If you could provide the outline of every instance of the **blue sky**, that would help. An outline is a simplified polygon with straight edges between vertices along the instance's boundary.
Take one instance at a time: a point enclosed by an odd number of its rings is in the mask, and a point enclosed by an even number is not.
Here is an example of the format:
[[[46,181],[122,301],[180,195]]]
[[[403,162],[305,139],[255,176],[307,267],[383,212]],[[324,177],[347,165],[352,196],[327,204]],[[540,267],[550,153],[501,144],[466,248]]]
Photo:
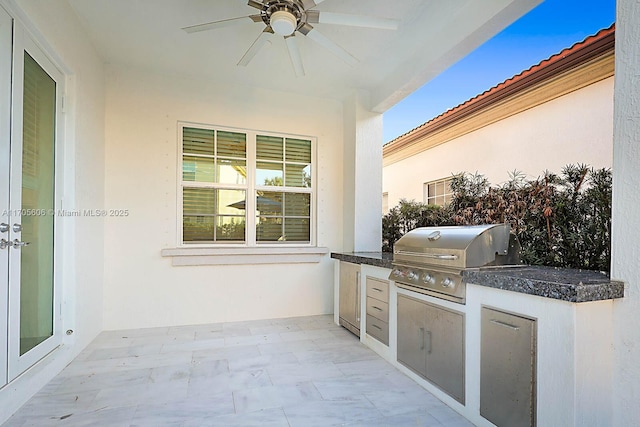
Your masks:
[[[389,141],[498,84],[558,52],[611,25],[615,20],[615,0],[545,0],[541,4],[453,66],[393,107],[384,114],[384,144]]]

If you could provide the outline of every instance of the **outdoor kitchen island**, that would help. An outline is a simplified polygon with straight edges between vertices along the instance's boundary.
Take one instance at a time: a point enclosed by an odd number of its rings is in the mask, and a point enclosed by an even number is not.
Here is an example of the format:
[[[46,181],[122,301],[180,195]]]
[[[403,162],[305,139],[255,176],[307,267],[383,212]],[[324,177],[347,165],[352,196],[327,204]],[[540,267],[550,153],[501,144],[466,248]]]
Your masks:
[[[341,324],[341,291],[341,268],[354,270],[355,314],[360,340],[445,403],[478,426],[506,425],[571,426],[606,425],[611,415],[610,397],[612,390],[612,312],[615,299],[624,296],[624,285],[599,272],[524,266],[471,268],[462,272],[466,287],[466,301],[462,304],[404,288],[389,280],[392,270],[392,253],[332,253],[335,263],[335,285],[334,321]],[[407,337],[419,337],[415,354],[407,353]],[[430,330],[428,318],[445,324],[442,334]],[[415,323],[416,315],[406,311],[418,309],[427,323]],[[442,367],[432,376],[429,371],[430,363],[440,363]],[[450,372],[455,379],[448,381],[437,372]],[[372,288],[383,290],[378,298]],[[387,336],[378,329],[388,327]]]

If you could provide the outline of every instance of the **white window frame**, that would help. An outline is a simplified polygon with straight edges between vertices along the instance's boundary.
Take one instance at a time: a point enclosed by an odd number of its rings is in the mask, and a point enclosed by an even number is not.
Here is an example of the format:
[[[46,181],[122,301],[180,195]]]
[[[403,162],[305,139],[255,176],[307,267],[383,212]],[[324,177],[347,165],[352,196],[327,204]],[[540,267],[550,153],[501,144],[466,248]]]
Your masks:
[[[451,182],[453,178],[451,177],[447,177],[439,179],[430,181],[423,184],[423,200],[425,204],[429,204],[429,199],[436,199],[440,197],[450,200],[453,193],[452,191],[447,192],[446,189],[452,190],[450,186],[446,184]],[[445,191],[441,194],[437,194],[433,196],[429,195],[428,189],[430,185],[436,185],[440,183],[444,183]],[[438,206],[444,206],[449,202],[445,201],[445,204],[433,203],[431,204]]]
[[[255,130],[183,121],[179,121],[177,128],[178,151],[177,162],[177,223],[177,247],[182,248],[276,248],[299,247],[316,247],[317,221],[317,178],[317,138],[311,136],[268,131]],[[182,179],[183,175],[183,131],[184,127],[190,127],[210,130],[242,133],[246,135],[247,185],[223,184],[201,185],[189,182],[188,188],[200,186],[220,188],[241,189],[246,191],[245,230],[245,242],[219,242],[187,243],[183,242],[183,190],[185,186]],[[285,138],[311,140],[311,188],[275,187],[257,186],[255,181],[256,167],[256,141],[258,135]],[[303,193],[310,193],[310,242],[289,241],[271,242],[258,242],[256,236],[255,191],[265,191]]]

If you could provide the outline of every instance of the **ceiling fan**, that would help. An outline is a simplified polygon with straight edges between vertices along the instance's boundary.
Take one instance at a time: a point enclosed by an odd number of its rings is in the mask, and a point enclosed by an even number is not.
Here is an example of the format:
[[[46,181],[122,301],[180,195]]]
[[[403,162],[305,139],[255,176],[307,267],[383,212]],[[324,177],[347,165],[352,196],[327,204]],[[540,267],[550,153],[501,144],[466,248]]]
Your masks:
[[[181,28],[188,33],[206,31],[249,22],[262,23],[266,25],[263,31],[246,52],[240,60],[237,65],[246,66],[266,44],[270,43],[269,39],[275,35],[284,36],[287,48],[296,76],[304,76],[305,72],[296,38],[297,33],[303,35],[324,47],[350,65],[355,65],[358,61],[355,57],[314,28],[311,24],[320,23],[390,30],[398,29],[398,21],[392,19],[317,11],[311,9],[325,0],[249,0],[248,5],[260,11],[258,14],[210,22]]]

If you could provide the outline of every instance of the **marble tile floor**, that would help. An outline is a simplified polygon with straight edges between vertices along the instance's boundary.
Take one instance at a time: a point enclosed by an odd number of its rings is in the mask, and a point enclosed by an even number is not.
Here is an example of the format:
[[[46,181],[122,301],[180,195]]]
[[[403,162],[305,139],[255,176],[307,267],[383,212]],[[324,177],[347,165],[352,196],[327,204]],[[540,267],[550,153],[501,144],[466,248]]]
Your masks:
[[[149,426],[186,427],[225,426],[260,427],[328,427],[332,426],[373,427],[390,426],[467,427],[471,424],[361,343],[349,332],[333,323],[333,317],[329,315],[205,325],[104,332],[67,367],[5,423],[2,427],[51,426],[145,427]]]

